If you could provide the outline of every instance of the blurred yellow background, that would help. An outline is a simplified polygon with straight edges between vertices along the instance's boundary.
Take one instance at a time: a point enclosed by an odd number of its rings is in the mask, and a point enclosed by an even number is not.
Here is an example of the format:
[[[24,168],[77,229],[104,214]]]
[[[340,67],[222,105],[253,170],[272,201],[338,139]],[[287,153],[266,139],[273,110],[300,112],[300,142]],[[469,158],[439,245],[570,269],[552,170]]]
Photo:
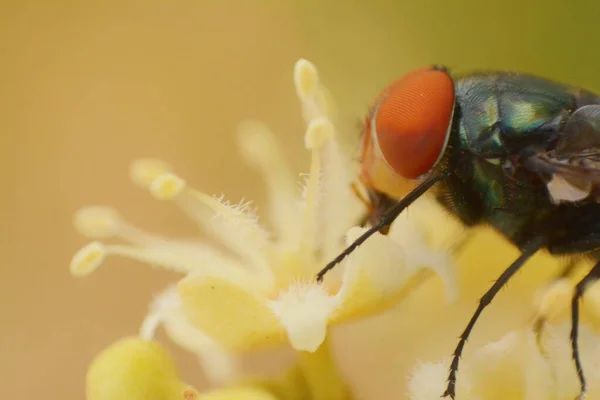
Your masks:
[[[236,149],[235,128],[242,119],[257,118],[267,122],[279,135],[296,171],[307,171],[307,154],[302,147],[302,123],[291,79],[294,62],[302,56],[314,62],[338,103],[340,123],[347,135],[358,135],[356,125],[373,96],[387,82],[410,69],[428,63],[442,63],[460,71],[476,68],[517,69],[600,90],[600,44],[598,33],[600,6],[597,1],[500,1],[308,1],[298,2],[211,0],[160,2],[124,2],[0,1],[0,171],[3,184],[0,203],[0,398],[83,399],[84,372],[93,355],[116,338],[136,333],[153,293],[163,289],[173,276],[127,261],[113,259],[90,279],[73,279],[67,270],[72,254],[86,242],[71,228],[72,213],[85,204],[105,204],[118,208],[128,220],[147,229],[174,235],[192,235],[196,231],[171,205],[153,201],[147,193],[134,187],[128,179],[128,164],[135,158],[152,156],[167,160],[195,186],[210,193],[225,193],[233,202],[245,197],[264,205],[260,178],[241,161]],[[178,352],[185,379],[194,383],[202,382],[194,358]]]

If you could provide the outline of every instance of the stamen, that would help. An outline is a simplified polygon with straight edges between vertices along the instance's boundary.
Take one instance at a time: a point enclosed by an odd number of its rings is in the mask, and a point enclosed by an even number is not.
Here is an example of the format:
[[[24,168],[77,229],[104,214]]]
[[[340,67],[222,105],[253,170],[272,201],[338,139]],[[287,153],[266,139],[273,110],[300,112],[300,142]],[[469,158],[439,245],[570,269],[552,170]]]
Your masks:
[[[79,233],[87,237],[102,238],[111,237],[115,235],[119,228],[121,220],[117,211],[111,208],[102,206],[89,206],[80,209],[75,213],[73,222],[76,229]]]
[[[91,242],[76,253],[73,257],[70,266],[71,273],[75,276],[87,276],[98,268],[105,260],[107,253],[105,246],[99,242]]]
[[[239,139],[241,152],[249,162],[257,167],[262,172],[267,186],[270,203],[269,209],[272,223],[279,237],[279,242],[285,247],[292,243],[298,243],[300,219],[297,206],[296,188],[291,170],[283,155],[281,147],[272,133],[261,122],[247,121],[239,126]]]
[[[174,200],[179,207],[191,218],[202,226],[211,230],[225,246],[245,258],[253,269],[260,274],[263,279],[272,279],[272,274],[269,267],[268,256],[270,249],[269,236],[259,224],[257,218],[249,208],[250,203],[242,203],[234,206],[201,192],[189,188],[181,178],[171,173],[167,173],[157,177],[150,185],[150,190],[155,197],[165,200],[169,199]]]
[[[156,177],[156,179],[150,184],[149,188],[151,193],[156,199],[161,200],[171,200],[178,196],[182,192],[186,185],[184,180],[177,176],[171,173],[165,173]]]
[[[296,63],[294,70],[294,83],[298,97],[300,101],[304,118],[307,123],[315,119],[326,116],[328,107],[325,93],[320,84],[316,67],[307,60],[301,59]]]
[[[73,258],[71,264],[71,271],[74,276],[85,276],[96,270],[105,260],[109,256],[119,256],[177,272],[224,277],[237,282],[245,282],[249,285],[257,283],[261,288],[265,284],[260,282],[261,277],[256,276],[246,269],[239,263],[221,254],[211,246],[205,246],[199,243],[190,243],[174,241],[169,241],[162,245],[146,247],[137,247],[126,245],[106,245],[99,242],[93,242],[78,251]]]
[[[310,122],[307,130],[305,136],[305,147],[312,150],[321,148],[327,140],[333,137],[335,133],[335,130],[331,122],[326,118],[320,118],[314,120]]]
[[[305,146],[312,151],[310,172],[306,184],[304,192],[304,203],[302,219],[303,225],[301,239],[301,246],[302,250],[310,253],[314,252],[317,239],[318,214],[319,208],[321,172],[321,149],[325,141],[332,137],[334,133],[333,127],[327,119],[319,119],[310,122],[305,135]]]
[[[302,100],[309,97],[314,97],[319,87],[319,79],[316,67],[309,60],[301,59],[296,62],[294,69],[294,83],[298,97],[298,98]]]
[[[74,225],[78,232],[84,236],[97,239],[113,237],[118,237],[131,243],[140,246],[152,246],[163,245],[169,241],[169,239],[144,231],[127,223],[113,208],[102,206],[89,206],[82,208],[75,213],[74,218]]]
[[[171,166],[162,160],[154,159],[139,159],[134,161],[130,167],[130,176],[135,184],[143,188],[148,188],[149,186],[158,176],[172,171]]]

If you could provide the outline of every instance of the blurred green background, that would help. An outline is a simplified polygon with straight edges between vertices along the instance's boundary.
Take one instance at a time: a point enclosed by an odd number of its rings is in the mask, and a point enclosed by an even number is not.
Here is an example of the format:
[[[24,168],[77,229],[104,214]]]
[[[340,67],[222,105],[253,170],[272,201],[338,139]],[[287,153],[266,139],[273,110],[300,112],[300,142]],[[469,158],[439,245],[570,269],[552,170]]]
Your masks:
[[[304,1],[295,2],[214,0],[90,2],[2,0],[0,6],[0,172],[3,185],[0,208],[0,399],[19,398],[82,399],[85,369],[92,356],[112,340],[137,332],[152,294],[160,290],[175,276],[116,258],[91,277],[80,281],[69,276],[68,265],[72,254],[86,242],[71,227],[72,212],[85,204],[107,204],[118,208],[128,220],[151,230],[177,235],[195,234],[193,227],[168,204],[157,203],[128,181],[128,164],[137,157],[155,156],[169,161],[191,183],[209,193],[226,193],[234,202],[244,196],[264,205],[260,176],[245,166],[236,152],[235,129],[240,120],[259,117],[278,133],[296,171],[307,171],[307,154],[302,147],[303,126],[291,80],[293,64],[301,56],[314,62],[337,101],[340,124],[348,135],[358,135],[356,126],[374,95],[387,83],[408,70],[428,63],[441,63],[461,71],[477,68],[512,69],[535,73],[600,91],[600,3],[594,0],[554,1]],[[177,353],[188,381],[201,382],[193,357]]]

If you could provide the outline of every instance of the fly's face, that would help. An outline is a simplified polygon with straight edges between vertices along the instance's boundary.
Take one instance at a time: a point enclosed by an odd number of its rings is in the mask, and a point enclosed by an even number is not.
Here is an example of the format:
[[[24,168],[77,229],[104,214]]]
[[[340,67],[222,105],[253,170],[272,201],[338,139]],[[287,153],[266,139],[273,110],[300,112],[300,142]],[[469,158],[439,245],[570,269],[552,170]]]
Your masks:
[[[383,90],[374,103],[365,121],[362,140],[360,180],[368,189],[383,193],[393,198],[400,198],[433,170],[443,155],[449,140],[455,102],[454,82],[446,70],[439,67],[426,67],[411,72],[397,80]]]

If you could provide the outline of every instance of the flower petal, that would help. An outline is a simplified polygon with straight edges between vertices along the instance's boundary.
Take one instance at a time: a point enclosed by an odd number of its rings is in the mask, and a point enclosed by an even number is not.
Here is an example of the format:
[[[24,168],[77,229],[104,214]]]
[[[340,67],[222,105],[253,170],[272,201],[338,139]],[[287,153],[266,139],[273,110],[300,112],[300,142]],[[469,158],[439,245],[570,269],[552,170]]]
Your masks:
[[[296,283],[289,286],[286,290],[281,292],[277,299],[269,301],[269,306],[280,321],[286,331],[291,344],[295,350],[313,352],[317,350],[324,340],[327,332],[327,327],[330,315],[339,307],[340,303],[338,298],[327,293],[323,285],[312,283],[308,284]]]
[[[568,278],[562,278],[552,282],[538,293],[536,297],[536,312],[538,317],[550,322],[555,321],[559,318],[561,319],[569,318],[570,306],[574,288],[574,283]]]
[[[405,261],[408,269],[413,271],[422,268],[430,268],[443,280],[446,291],[447,302],[453,302],[458,296],[457,267],[450,253],[451,247],[461,244],[463,228],[430,199],[422,198],[414,204],[404,213],[399,216],[390,228],[389,237],[403,248],[411,250],[405,252]]]
[[[179,282],[179,291],[185,316],[193,325],[215,339],[225,347],[232,350],[239,351],[280,342],[284,340],[283,329],[278,319],[272,312],[267,303],[267,299],[262,292],[248,287],[242,282],[234,282],[217,277],[191,275]]]
[[[411,285],[407,285],[408,281],[414,274],[415,270],[409,270],[406,261],[406,255],[403,247],[382,234],[376,233],[352,253],[345,262],[341,286],[337,295],[342,304],[335,316],[335,320],[365,315],[378,312],[399,299]],[[349,243],[366,230],[362,228],[354,228],[349,231],[347,239]]]
[[[197,355],[207,377],[215,384],[222,385],[230,382],[236,377],[238,367],[236,358],[226,352],[220,344],[200,330],[191,325],[185,317],[181,308],[181,301],[176,287],[172,286],[159,295],[151,305],[151,309],[140,330],[140,337],[149,340],[153,338],[158,325],[162,324],[170,338],[181,347]]]
[[[543,346],[547,355],[547,361],[550,365],[553,372],[553,380],[554,384],[552,392],[556,399],[572,400],[579,393],[580,386],[572,358],[569,337],[571,326],[570,322],[562,324],[549,327],[543,336],[544,340]],[[588,384],[588,399],[595,399],[600,398],[600,335],[589,326],[580,323],[578,344],[582,365]]]
[[[478,350],[473,359],[469,362],[474,395],[485,400],[502,400],[512,398],[519,398],[537,400],[544,400],[553,398],[552,384],[553,380],[550,367],[540,353],[536,344],[535,336],[530,330],[511,332],[500,340],[489,344]]]
[[[439,400],[446,387],[446,381],[448,373],[448,362],[441,362],[439,363],[419,363],[415,368],[408,384],[408,398],[411,400]],[[473,400],[487,400],[471,396],[469,376],[464,376],[467,368],[462,366],[458,381],[457,380],[456,394],[458,399]]]
[[[391,227],[389,234],[401,243],[408,243],[412,241],[421,244],[425,244],[430,248],[438,251],[451,252],[456,248],[462,245],[464,241],[468,238],[468,232],[460,222],[446,211],[441,206],[432,196],[424,195],[416,201],[404,212],[399,216]]]
[[[590,283],[586,288],[584,295],[584,300],[583,304],[586,310],[590,312],[596,319],[600,319],[600,281],[596,281]],[[565,305],[570,305],[567,301]]]

